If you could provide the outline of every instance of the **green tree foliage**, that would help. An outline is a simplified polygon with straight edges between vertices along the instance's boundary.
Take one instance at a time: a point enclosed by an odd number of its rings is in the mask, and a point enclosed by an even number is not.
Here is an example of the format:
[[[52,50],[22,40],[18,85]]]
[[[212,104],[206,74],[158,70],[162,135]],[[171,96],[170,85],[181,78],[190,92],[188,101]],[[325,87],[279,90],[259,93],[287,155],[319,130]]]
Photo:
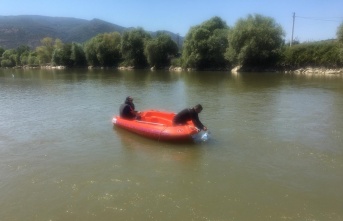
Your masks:
[[[302,44],[295,45],[291,47],[286,47],[284,51],[283,65],[288,68],[296,68],[309,66],[314,67],[337,67],[342,65],[339,56],[339,51],[338,42],[332,41],[327,41],[323,42],[317,42]]]
[[[192,68],[203,69],[221,68],[225,67],[227,62],[226,63],[224,55],[228,44],[227,38],[227,34],[229,29],[225,22],[221,18],[217,17],[214,17],[207,21],[206,21],[200,25],[191,28],[187,34],[184,42],[182,54],[183,66]]]
[[[96,41],[100,39],[98,38],[97,40],[95,37],[91,39],[84,45],[84,50],[86,57],[87,60],[89,65],[94,66],[100,66],[100,63],[97,57],[98,45],[97,47],[98,42]]]
[[[339,43],[340,57],[340,58],[343,64],[343,23],[341,23],[337,30],[337,38]]]
[[[36,49],[37,55],[39,62],[41,65],[50,64],[52,61],[52,56],[55,49],[59,49],[63,47],[63,44],[61,40],[59,39],[55,39],[48,37],[46,37],[42,39],[41,42],[42,45],[37,47]]]
[[[5,51],[0,51],[2,56],[1,61],[1,66],[4,67],[11,67],[25,65],[27,64],[27,57],[29,54],[30,48],[27,46],[23,46],[20,46],[16,49],[10,49]]]
[[[31,49],[27,46],[23,45],[15,49],[10,49],[5,51],[4,49],[0,48],[0,66],[3,67],[26,66],[25,65],[33,66],[37,66],[39,63],[36,52],[29,50]]]
[[[24,65],[22,66],[28,65],[28,60],[30,53],[29,51],[24,51],[26,52],[21,53],[20,57],[19,61],[20,59],[20,65]]]
[[[121,60],[121,55],[120,50],[121,36],[117,31],[112,33],[108,33],[100,34],[93,38],[88,41],[85,45],[85,51],[86,57],[90,65],[97,66],[107,66],[105,67],[116,66]]]
[[[86,66],[87,64],[86,56],[84,51],[82,45],[81,45],[77,43],[72,43],[71,52],[71,59],[73,62],[73,66],[79,67]]]
[[[30,52],[28,57],[28,61],[27,61],[29,66],[38,66],[39,64],[39,59],[36,51],[32,51],[34,52]]]
[[[248,15],[248,17],[244,19],[239,19],[232,30],[230,31],[228,36],[229,46],[226,53],[226,57],[233,65],[241,65],[244,67],[262,67],[262,68],[274,66],[280,58],[281,52],[281,48],[284,42],[284,32],[281,26],[275,22],[273,18],[270,18],[258,14],[254,15]]]
[[[19,46],[16,50],[16,66],[18,66],[25,65],[26,61],[25,60],[25,56],[29,54],[30,49],[29,47],[25,45],[23,45]]]
[[[121,51],[124,61],[123,65],[129,66],[133,66],[136,68],[143,68],[147,66],[147,60],[144,53],[145,45],[146,41],[150,40],[151,38],[150,34],[142,29],[143,28],[137,28],[124,33],[122,36],[121,47]]]
[[[71,52],[72,45],[70,44],[57,45],[53,52],[52,59],[52,64],[55,65],[60,65],[70,67],[72,67],[74,62],[73,61],[71,58],[71,56],[72,50]]]
[[[341,23],[337,30],[337,38],[339,42],[343,44],[343,23]]]
[[[14,67],[16,64],[16,57],[17,59],[16,51],[13,49],[7,49],[9,50],[5,50],[2,55],[1,66],[2,67]]]
[[[1,47],[0,48],[0,66],[1,68],[2,57],[3,52],[4,54],[5,49]]]
[[[162,68],[166,67],[170,65],[171,58],[175,56],[177,54],[178,50],[177,44],[173,41],[169,35],[163,33],[159,33],[156,38],[150,39],[152,40],[147,41],[145,49],[145,54],[147,58],[148,62],[151,67]]]
[[[41,43],[42,45],[37,47],[36,50],[38,59],[40,64],[46,64],[51,62],[52,57],[52,53],[54,49],[54,41],[52,38],[48,37],[41,39]]]

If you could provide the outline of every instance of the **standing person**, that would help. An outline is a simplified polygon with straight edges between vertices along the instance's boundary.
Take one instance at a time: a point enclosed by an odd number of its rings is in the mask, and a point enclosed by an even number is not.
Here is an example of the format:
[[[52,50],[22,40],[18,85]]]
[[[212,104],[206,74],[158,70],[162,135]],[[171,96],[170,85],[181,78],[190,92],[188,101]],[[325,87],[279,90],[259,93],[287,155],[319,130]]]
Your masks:
[[[203,109],[201,105],[202,104],[198,104],[192,108],[188,108],[184,109],[175,115],[173,119],[173,123],[177,125],[184,125],[188,122],[187,121],[191,120],[198,129],[206,131],[207,129],[201,122],[199,119],[198,115],[202,110]]]
[[[119,111],[120,113],[120,117],[124,118],[125,119],[138,119],[139,117],[139,112],[135,110],[135,106],[133,102],[133,98],[131,96],[127,96],[125,101],[120,107]]]

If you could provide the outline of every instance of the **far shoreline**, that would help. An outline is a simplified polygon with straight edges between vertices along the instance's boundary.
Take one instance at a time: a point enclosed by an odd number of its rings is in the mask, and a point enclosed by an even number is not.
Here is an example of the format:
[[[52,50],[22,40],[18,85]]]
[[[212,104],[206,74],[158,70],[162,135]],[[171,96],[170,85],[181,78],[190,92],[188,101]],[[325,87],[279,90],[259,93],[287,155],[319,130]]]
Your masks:
[[[322,76],[331,75],[343,75],[343,68],[337,68],[315,67],[303,67],[295,69],[284,69],[286,68],[281,69],[275,68],[268,69],[246,68],[242,68],[240,65],[232,69],[220,68],[222,69],[212,69],[200,70],[192,68],[185,68],[173,66],[163,68],[159,69],[151,68],[136,68],[132,66],[107,67],[97,67],[91,66],[77,67],[73,67],[69,68],[65,66],[55,66],[47,65],[45,66],[18,66],[6,68],[0,67],[2,69],[37,69],[54,70],[77,69],[86,69],[91,70],[96,69],[103,70],[107,70],[111,69],[116,70],[149,70],[153,71],[158,70],[168,70],[172,72],[181,72],[188,71],[186,72],[195,71],[226,71],[237,74],[241,73],[258,72],[272,72],[288,74],[305,75],[324,75]]]

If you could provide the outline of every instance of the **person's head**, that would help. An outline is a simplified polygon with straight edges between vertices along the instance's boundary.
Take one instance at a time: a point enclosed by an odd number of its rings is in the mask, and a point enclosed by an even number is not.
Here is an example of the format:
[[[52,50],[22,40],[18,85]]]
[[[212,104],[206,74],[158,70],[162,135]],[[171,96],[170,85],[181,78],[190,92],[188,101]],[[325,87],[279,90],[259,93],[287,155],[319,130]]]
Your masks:
[[[198,105],[194,106],[194,110],[198,113],[200,113],[201,112],[203,108],[201,104],[196,104]]]
[[[133,98],[130,96],[126,97],[126,98],[125,102],[129,102],[132,103],[133,102]]]

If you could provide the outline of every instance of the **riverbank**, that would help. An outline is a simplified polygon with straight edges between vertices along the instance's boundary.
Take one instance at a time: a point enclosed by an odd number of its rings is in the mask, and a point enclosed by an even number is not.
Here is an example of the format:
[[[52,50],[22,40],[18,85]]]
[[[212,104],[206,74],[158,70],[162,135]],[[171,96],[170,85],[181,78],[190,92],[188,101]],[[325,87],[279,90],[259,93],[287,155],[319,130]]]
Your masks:
[[[279,72],[288,74],[307,75],[343,75],[343,68],[336,68],[316,67],[306,67],[295,69],[289,69],[289,70],[282,68],[284,69],[277,69],[279,68],[271,69],[264,69],[262,70],[254,68],[242,68],[242,66],[238,66],[230,70],[232,73],[249,72]]]
[[[285,73],[289,73],[301,75],[343,75],[343,68],[338,68],[334,69],[330,68],[313,68],[309,67],[307,68],[301,68],[291,71],[285,71]]]
[[[254,72],[273,72],[290,74],[305,75],[343,75],[343,68],[332,68],[318,67],[314,68],[312,67],[308,67],[300,68],[292,70],[288,70],[275,68],[266,69],[252,68],[243,68],[240,66],[238,66],[230,70],[229,69],[223,70],[224,69],[214,70],[210,70],[213,71],[229,71],[233,73]],[[170,66],[169,71],[181,72],[182,71],[196,71],[195,69],[189,68],[185,68]]]
[[[211,71],[229,71],[233,73],[254,72],[273,72],[290,74],[305,75],[343,75],[343,68],[336,68],[314,67],[308,67],[300,68],[292,70],[279,69],[275,68],[276,69],[269,69],[247,68],[242,68],[241,66],[237,66],[232,69],[222,69],[208,70]],[[44,66],[17,66],[12,69],[41,69],[62,70],[67,69],[67,66],[56,66],[46,65]],[[99,69],[106,69],[129,70],[135,70],[135,68],[131,66],[126,67],[122,66],[118,67],[99,67],[89,66],[87,67],[80,67],[78,68]],[[163,69],[175,72],[190,71],[197,71],[196,69],[190,68],[185,68],[174,66],[170,66]],[[151,71],[155,70],[154,68],[150,68]]]

